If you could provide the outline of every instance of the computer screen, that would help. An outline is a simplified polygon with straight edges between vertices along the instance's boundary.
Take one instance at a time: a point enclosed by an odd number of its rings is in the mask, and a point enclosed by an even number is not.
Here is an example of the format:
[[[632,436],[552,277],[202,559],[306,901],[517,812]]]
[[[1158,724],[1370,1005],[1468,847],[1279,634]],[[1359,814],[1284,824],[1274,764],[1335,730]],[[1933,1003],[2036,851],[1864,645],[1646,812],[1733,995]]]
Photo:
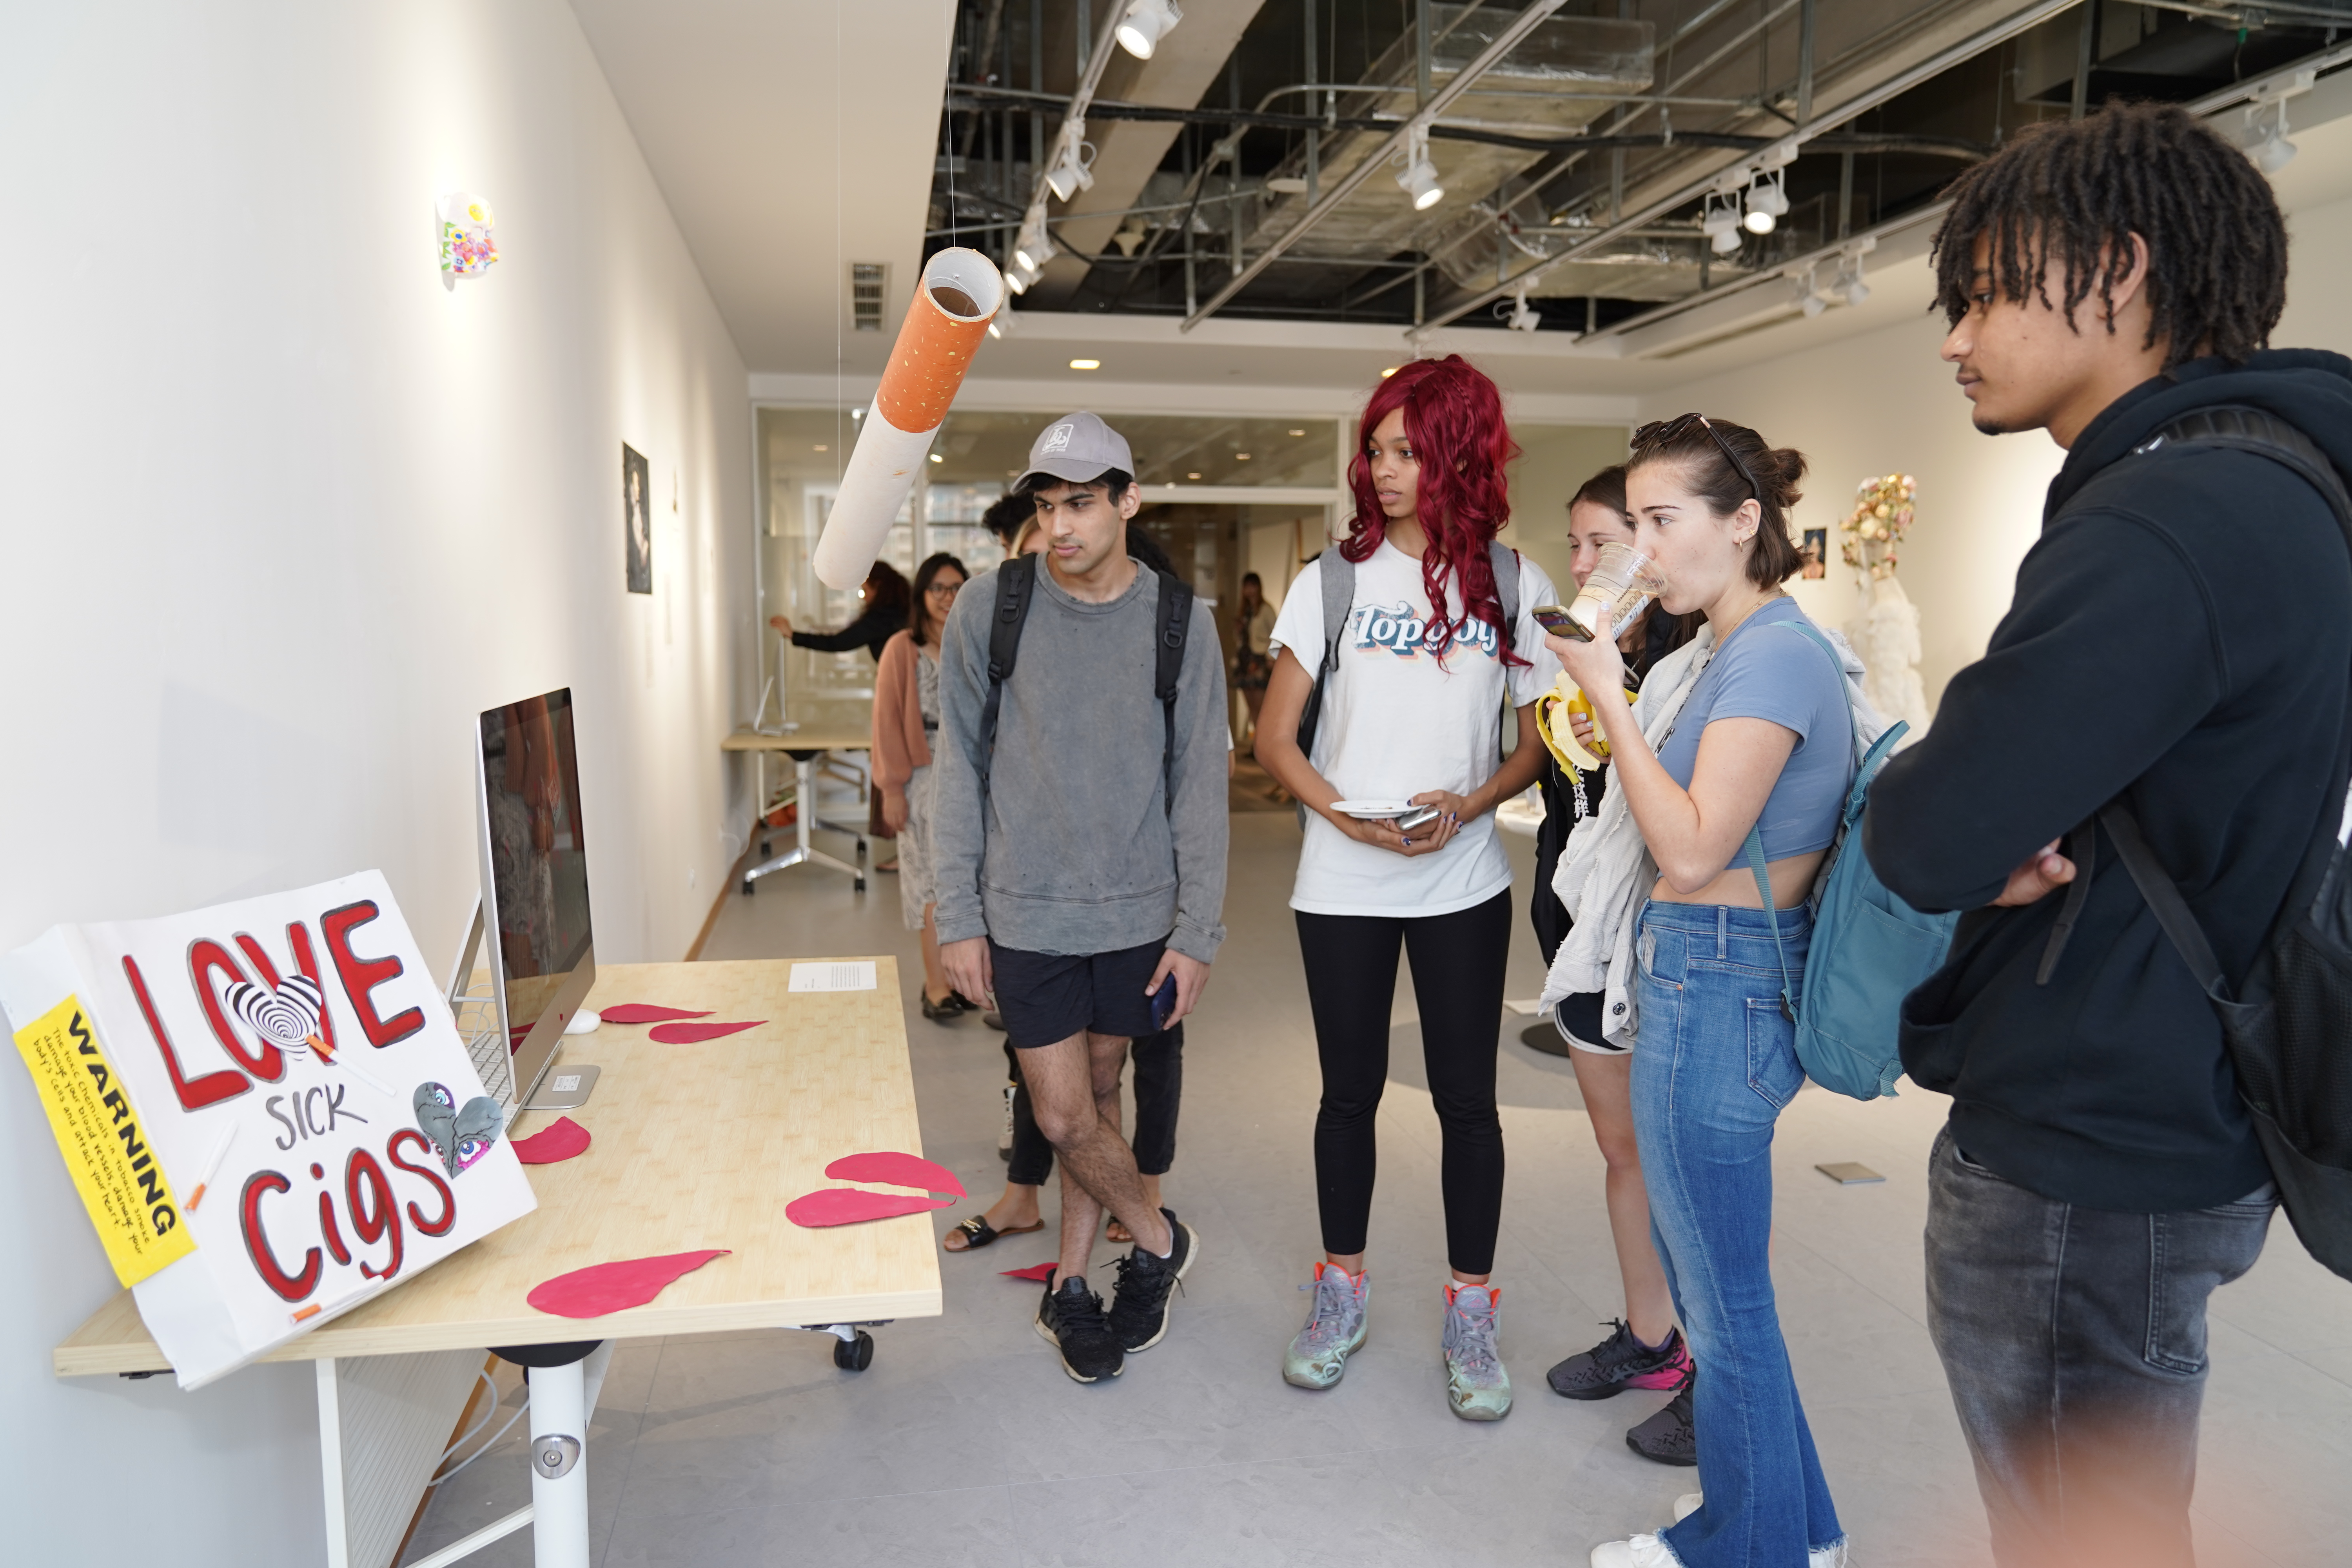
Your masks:
[[[485,908],[484,932],[490,944],[490,971],[510,1052],[517,1105],[526,1102],[560,1047],[562,1032],[594,981],[593,935],[572,695],[568,688],[493,709],[480,714],[478,767]]]

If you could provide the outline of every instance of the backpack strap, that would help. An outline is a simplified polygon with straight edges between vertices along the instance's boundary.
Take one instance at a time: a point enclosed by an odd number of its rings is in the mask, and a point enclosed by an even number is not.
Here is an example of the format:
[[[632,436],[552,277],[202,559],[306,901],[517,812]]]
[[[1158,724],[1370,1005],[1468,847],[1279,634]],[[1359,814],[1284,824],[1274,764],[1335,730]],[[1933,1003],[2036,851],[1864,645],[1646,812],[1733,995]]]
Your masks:
[[[2329,457],[2301,430],[2266,411],[2244,405],[2219,405],[2192,412],[2166,425],[2152,438],[2131,450],[2134,456],[2151,454],[2168,446],[2190,446],[2242,450],[2268,458],[2294,470],[2326,499],[2348,542],[2352,543],[2352,497]]]
[[[1185,658],[1195,594],[1191,586],[1171,574],[1160,573],[1159,577],[1160,612],[1155,647],[1155,695],[1162,706],[1164,724],[1163,776],[1163,805],[1172,816],[1172,761],[1179,680]]]
[[[979,772],[983,795],[987,789],[1001,706],[1003,687],[1014,669],[1021,634],[1034,595],[1037,557],[1024,554],[1007,562],[998,570],[989,639],[988,686],[981,719]]]
[[[1328,546],[1318,559],[1325,647],[1296,727],[1295,741],[1302,755],[1309,758],[1318,729],[1328,681],[1338,667],[1339,650],[1353,607],[1355,568],[1337,546]],[[1296,808],[1302,831],[1307,826],[1308,812],[1302,801]]]
[[[2118,798],[2099,809],[2098,818],[2115,842],[2119,857],[2147,903],[2184,962],[2210,995],[2223,1002],[2231,999],[2226,977],[2211,946],[2179,889],[2147,843],[2135,816]]]
[[[1778,913],[1769,879],[1759,830],[1752,826],[1745,842],[1746,859],[1757,884],[1763,910],[1770,922],[1776,952],[1783,980],[1781,1008],[1784,1017],[1793,1024],[1798,1020],[1792,998],[1793,988],[1785,957],[1785,951],[1778,926]]]
[[[1516,653],[1519,614],[1520,574],[1517,552],[1497,540],[1489,542],[1488,548],[1491,567],[1504,623],[1504,643]]]

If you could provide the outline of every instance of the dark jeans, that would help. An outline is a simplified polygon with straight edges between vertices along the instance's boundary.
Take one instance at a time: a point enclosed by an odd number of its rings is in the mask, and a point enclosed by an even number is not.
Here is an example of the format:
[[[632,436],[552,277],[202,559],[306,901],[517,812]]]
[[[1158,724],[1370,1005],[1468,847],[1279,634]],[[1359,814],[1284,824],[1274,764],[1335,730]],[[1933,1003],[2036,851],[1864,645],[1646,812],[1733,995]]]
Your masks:
[[[2045,1198],[1965,1159],[1947,1128],[1931,1150],[1926,1248],[1929,1323],[1970,1448],[2001,1568],[2129,1563],[2135,1568],[2187,1568],[2193,1563],[2189,1517],[2207,1360],[2206,1302],[2214,1289],[2243,1275],[2258,1258],[2276,1202],[2271,1187],[2215,1208],[2149,1215],[2091,1209]]]
[[[1503,990],[1511,916],[1508,890],[1469,909],[1424,917],[1296,915],[1323,1078],[1313,1146],[1325,1250],[1342,1257],[1365,1251],[1376,1169],[1375,1121],[1387,1075],[1393,990],[1401,946],[1409,959],[1420,1013],[1425,1069],[1442,1133],[1441,1180],[1450,1265],[1465,1276],[1490,1272],[1499,1222],[1506,1160],[1495,1094]]]
[[[1135,1074],[1136,1122],[1130,1142],[1140,1175],[1161,1176],[1172,1169],[1182,1082],[1183,1023],[1179,1022],[1164,1033],[1134,1038],[1129,1048]],[[1013,1152],[1006,1178],[1011,1184],[1042,1185],[1053,1171],[1054,1151],[1035,1122],[1034,1110],[1013,1047],[1005,1045],[1010,1079],[1015,1086]]]

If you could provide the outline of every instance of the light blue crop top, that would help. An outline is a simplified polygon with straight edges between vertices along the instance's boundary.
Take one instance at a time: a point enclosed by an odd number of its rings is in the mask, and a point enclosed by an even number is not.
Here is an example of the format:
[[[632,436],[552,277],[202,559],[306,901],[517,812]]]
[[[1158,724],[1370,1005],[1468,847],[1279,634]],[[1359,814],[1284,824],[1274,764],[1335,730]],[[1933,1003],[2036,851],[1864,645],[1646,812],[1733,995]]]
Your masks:
[[[1796,731],[1799,740],[1769,795],[1757,825],[1769,862],[1827,848],[1832,844],[1853,768],[1852,721],[1843,674],[1812,639],[1787,624],[1807,620],[1791,597],[1768,601],[1738,627],[1697,679],[1658,757],[1676,783],[1688,789],[1703,730],[1714,720],[1759,717]]]

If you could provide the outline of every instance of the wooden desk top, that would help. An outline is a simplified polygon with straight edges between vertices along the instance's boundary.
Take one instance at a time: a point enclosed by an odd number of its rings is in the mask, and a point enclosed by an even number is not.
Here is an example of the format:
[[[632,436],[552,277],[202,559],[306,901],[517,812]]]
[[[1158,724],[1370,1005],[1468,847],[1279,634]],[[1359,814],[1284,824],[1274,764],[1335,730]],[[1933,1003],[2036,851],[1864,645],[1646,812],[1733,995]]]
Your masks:
[[[809,700],[794,704],[786,716],[798,727],[781,734],[761,734],[748,727],[738,728],[722,742],[723,752],[760,752],[866,750],[871,749],[872,707],[871,701]]]
[[[715,1020],[766,1018],[762,1027],[696,1046],[656,1045],[645,1026],[611,1025],[566,1041],[562,1062],[599,1064],[604,1071],[587,1105],[572,1112],[526,1112],[512,1131],[524,1137],[567,1113],[593,1135],[592,1148],[572,1161],[527,1168],[540,1207],[409,1281],[262,1358],[284,1361],[939,1315],[942,1308],[937,1248],[927,1214],[814,1231],[793,1226],[783,1210],[793,1197],[829,1184],[823,1167],[844,1153],[877,1150],[922,1151],[894,958],[877,957],[877,989],[866,993],[789,993],[790,960],[602,966],[587,1006],[641,1002],[714,1011]],[[599,1318],[576,1320],[538,1312],[524,1298],[539,1282],[589,1264],[708,1247],[734,1249],[669,1285],[653,1303]],[[104,1305],[52,1353],[58,1376],[168,1370],[127,1289]]]

